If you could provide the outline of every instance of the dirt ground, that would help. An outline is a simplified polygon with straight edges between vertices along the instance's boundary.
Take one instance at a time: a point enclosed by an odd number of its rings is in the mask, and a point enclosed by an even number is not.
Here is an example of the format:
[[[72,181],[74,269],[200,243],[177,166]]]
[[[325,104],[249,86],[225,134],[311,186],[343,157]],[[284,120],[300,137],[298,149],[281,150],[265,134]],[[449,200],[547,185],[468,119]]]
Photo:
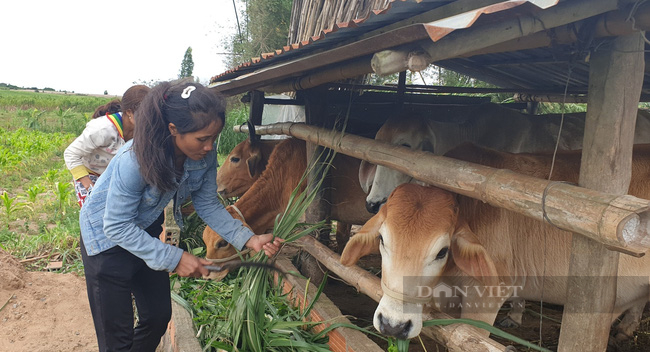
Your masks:
[[[62,274],[51,272],[26,272],[23,267],[15,258],[0,249],[0,351],[23,352],[93,352],[98,350],[93,324],[87,299],[84,279],[72,274]]]

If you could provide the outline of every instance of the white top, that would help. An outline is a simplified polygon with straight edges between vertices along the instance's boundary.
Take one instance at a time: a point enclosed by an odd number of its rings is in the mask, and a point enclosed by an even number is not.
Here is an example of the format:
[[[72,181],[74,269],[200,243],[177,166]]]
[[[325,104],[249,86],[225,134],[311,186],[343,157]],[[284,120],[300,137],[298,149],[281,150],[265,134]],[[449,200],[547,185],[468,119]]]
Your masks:
[[[64,153],[64,159],[67,167],[71,172],[75,180],[85,176],[92,172],[100,175],[104,172],[110,161],[116,153],[125,143],[114,124],[105,116],[101,116],[89,121],[81,135],[76,138],[66,149]]]

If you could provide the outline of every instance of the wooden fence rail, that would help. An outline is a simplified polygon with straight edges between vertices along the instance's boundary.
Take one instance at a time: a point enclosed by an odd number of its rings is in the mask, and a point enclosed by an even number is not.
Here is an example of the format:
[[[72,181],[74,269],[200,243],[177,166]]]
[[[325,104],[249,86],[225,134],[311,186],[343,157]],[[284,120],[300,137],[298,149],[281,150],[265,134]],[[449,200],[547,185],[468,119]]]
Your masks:
[[[284,134],[333,149],[339,152],[380,165],[390,167],[424,182],[464,195],[540,220],[546,216],[551,223],[565,230],[582,234],[616,251],[640,257],[650,248],[650,238],[648,231],[650,224],[650,201],[628,195],[617,196],[564,183],[560,183],[523,175],[507,170],[498,169],[435,155],[429,152],[415,151],[408,148],[353,135],[307,125],[303,123],[280,123],[255,127],[257,134]],[[235,131],[247,133],[247,126],[235,126]]]

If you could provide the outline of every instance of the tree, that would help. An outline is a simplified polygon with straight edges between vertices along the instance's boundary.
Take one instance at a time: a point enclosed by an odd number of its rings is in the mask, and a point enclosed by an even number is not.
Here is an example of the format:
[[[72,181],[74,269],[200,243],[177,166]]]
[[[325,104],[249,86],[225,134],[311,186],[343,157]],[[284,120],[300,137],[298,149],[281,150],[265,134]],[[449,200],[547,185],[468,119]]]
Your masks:
[[[243,20],[238,31],[231,37],[226,39],[223,44],[227,51],[233,54],[224,60],[228,67],[234,67],[266,52],[271,52],[284,46],[287,45],[293,0],[238,0],[238,4],[245,3],[246,9],[239,18]]]
[[[180,78],[191,77],[192,75],[194,65],[192,57],[192,48],[188,47],[186,51],[182,62],[181,65],[180,73],[178,77],[180,80]]]

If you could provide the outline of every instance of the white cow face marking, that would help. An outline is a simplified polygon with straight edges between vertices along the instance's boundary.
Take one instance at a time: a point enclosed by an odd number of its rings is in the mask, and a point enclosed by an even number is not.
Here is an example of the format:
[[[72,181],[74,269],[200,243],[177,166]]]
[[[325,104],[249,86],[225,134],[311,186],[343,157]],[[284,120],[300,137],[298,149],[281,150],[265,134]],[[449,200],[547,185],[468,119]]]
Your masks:
[[[434,141],[435,137],[433,133],[425,120],[414,117],[400,117],[402,118],[390,119],[384,124],[377,133],[375,140],[382,141],[416,150],[434,151]],[[391,192],[399,185],[405,183],[414,182],[413,178],[388,167],[377,165],[370,191],[366,199],[366,207],[369,212],[376,213],[379,209],[386,201]]]

